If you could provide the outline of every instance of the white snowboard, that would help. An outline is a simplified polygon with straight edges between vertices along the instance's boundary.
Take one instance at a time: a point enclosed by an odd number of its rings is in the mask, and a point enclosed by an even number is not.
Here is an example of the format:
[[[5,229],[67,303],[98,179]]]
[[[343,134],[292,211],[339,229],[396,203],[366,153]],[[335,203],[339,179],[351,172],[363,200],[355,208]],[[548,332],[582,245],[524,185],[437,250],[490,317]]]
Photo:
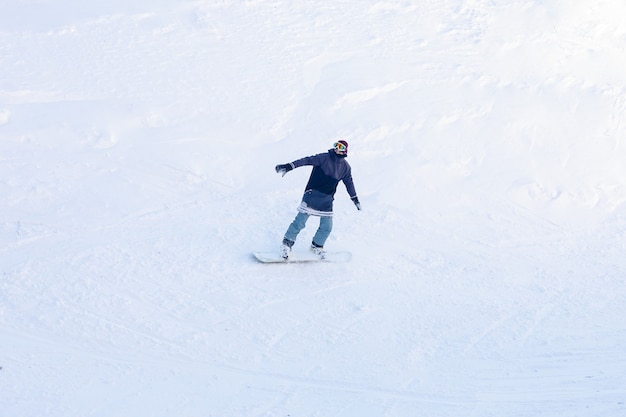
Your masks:
[[[325,259],[321,259],[311,252],[292,252],[288,260],[283,259],[279,252],[275,251],[276,252],[253,252],[253,256],[259,261],[263,263],[306,263],[319,262],[342,263],[350,261],[352,255],[350,252],[344,251],[327,252]]]

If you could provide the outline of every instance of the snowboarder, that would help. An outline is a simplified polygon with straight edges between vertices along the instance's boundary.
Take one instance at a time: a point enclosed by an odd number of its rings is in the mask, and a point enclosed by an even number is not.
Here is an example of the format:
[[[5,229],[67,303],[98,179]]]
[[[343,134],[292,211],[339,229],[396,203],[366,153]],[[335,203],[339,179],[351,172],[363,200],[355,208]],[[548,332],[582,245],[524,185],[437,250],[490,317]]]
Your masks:
[[[344,140],[338,140],[328,152],[302,158],[290,163],[277,165],[275,169],[277,173],[284,175],[295,168],[308,165],[313,166],[311,174],[305,189],[301,204],[298,208],[298,213],[286,232],[281,247],[281,255],[284,259],[288,259],[292,248],[300,231],[304,228],[308,219],[311,215],[320,217],[320,223],[311,243],[311,251],[322,259],[326,256],[324,245],[332,229],[333,204],[334,196],[339,180],[343,182],[350,197],[357,209],[361,211],[361,206],[355,190],[351,173],[351,168],[346,159],[348,151],[348,143]]]

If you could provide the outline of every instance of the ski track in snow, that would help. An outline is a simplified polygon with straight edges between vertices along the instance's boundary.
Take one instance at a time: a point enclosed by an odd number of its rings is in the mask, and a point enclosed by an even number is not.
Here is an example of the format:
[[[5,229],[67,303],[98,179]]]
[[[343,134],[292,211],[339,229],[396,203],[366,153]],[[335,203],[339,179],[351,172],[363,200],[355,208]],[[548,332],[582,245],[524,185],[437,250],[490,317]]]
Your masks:
[[[5,3],[0,21],[0,293],[0,416],[17,416],[495,416],[622,416],[626,410],[625,308],[626,304],[624,145],[626,104],[623,5],[619,0],[580,3],[478,0],[338,2],[143,1],[77,5],[67,0]],[[327,246],[354,253],[349,264],[263,265],[251,261],[250,252],[277,247],[300,199],[309,170],[297,170],[282,178],[273,173],[273,165],[325,150],[338,137],[348,138],[355,181],[364,210],[357,213],[340,185],[337,195],[335,228]],[[316,228],[313,218],[297,243],[303,249]]]

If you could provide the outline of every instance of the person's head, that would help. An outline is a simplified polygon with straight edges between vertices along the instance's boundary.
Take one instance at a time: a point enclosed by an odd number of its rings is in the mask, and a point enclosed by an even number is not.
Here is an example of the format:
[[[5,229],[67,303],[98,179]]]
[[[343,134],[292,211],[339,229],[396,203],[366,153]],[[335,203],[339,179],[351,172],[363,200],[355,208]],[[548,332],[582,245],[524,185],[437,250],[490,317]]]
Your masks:
[[[336,142],[335,142],[333,146],[333,148],[336,154],[340,155],[347,156],[348,150],[348,142],[344,140],[340,140]]]

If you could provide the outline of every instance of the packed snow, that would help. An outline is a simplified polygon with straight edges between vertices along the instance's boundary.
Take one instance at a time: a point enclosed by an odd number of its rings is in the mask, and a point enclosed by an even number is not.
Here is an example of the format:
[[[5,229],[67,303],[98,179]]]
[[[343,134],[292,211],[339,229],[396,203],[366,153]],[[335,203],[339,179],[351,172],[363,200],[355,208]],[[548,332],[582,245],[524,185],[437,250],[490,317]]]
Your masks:
[[[626,415],[626,96],[626,4],[621,0],[373,0],[369,1],[193,0],[82,1],[72,0],[0,0],[0,415],[10,417],[233,416],[615,417]],[[334,229],[326,249],[353,252],[349,263],[263,265],[252,258],[252,251],[276,250],[296,212],[310,169],[300,168],[280,177],[273,166],[327,150],[336,139],[347,139],[355,184],[364,210],[357,211],[341,184],[336,195]],[[306,251],[318,222],[312,217],[295,246]]]

